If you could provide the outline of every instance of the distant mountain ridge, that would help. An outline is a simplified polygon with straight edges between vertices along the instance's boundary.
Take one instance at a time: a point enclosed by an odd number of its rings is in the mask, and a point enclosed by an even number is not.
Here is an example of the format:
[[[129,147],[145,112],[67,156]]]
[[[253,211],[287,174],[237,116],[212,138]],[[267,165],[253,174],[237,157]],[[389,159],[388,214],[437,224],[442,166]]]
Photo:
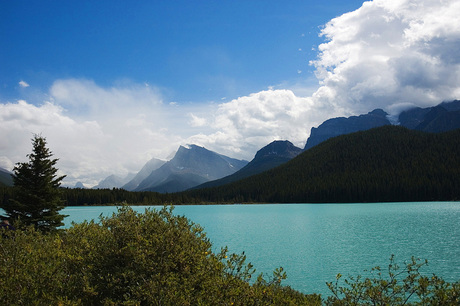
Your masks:
[[[159,168],[155,170],[139,184],[135,191],[154,191],[164,193],[168,193],[182,191],[193,187],[208,181],[215,180],[234,173],[246,165],[247,161],[238,160],[219,154],[196,145],[189,145],[188,147],[180,146],[173,159],[167,162]]]
[[[166,168],[160,169],[166,162],[154,159],[150,161],[128,182],[124,179],[114,176],[110,176],[100,182],[96,188],[121,188],[131,191],[140,191],[149,190],[163,192],[175,192],[190,188],[201,188],[220,185],[238,180],[267,170],[280,165],[290,160],[289,154],[284,154],[294,147],[290,142],[275,141],[259,150],[252,161],[238,171],[225,171],[216,175],[212,175],[213,166],[205,165],[206,161],[199,157],[191,163],[187,158],[184,150],[194,149],[201,148],[193,145],[187,148],[181,146],[173,159]],[[438,133],[460,128],[460,100],[444,102],[436,106],[424,108],[416,107],[402,112],[397,119],[399,125],[415,130]],[[368,113],[357,116],[332,118],[325,121],[317,127],[313,127],[303,150],[307,150],[331,138],[360,131],[364,131],[377,127],[395,124],[394,119],[389,120],[389,115],[381,109],[376,109]],[[229,157],[220,155],[220,159],[226,160],[227,164],[238,163]],[[269,155],[275,146],[277,155]],[[298,152],[298,148],[292,151],[294,157]],[[288,150],[283,154],[281,150]],[[152,171],[159,171],[152,175]],[[201,169],[193,169],[195,166]]]
[[[193,188],[205,188],[218,186],[230,183],[254,175],[258,174],[281,165],[295,157],[301,153],[302,149],[295,146],[289,141],[276,140],[269,144],[258,151],[255,156],[254,159],[241,169],[233,174],[217,180],[212,181],[199,185]]]

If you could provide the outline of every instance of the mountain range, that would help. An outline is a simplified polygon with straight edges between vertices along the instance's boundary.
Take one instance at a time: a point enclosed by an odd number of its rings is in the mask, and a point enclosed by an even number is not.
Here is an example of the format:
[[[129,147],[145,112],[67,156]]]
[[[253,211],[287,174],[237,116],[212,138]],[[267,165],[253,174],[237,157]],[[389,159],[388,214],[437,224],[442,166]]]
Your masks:
[[[456,100],[451,102],[445,102],[433,107],[423,108],[413,108],[402,112],[398,118],[397,124],[412,129],[427,132],[437,133],[456,129],[460,128],[460,101]],[[356,132],[363,131],[392,124],[389,119],[390,115],[381,109],[376,109],[366,114],[357,116],[332,118],[325,121],[317,127],[313,127],[309,137],[303,150],[307,150],[331,138]],[[302,150],[294,146],[288,141],[275,141],[258,151],[253,160],[246,166],[232,175],[194,187],[194,189],[213,187],[224,185],[265,171],[276,167],[290,160],[300,154]]]
[[[342,203],[414,201],[451,201],[460,199],[460,129],[439,133],[428,133],[397,126],[388,125],[380,127],[331,138],[304,152],[280,166],[253,176],[227,184],[215,187],[190,190],[179,194],[178,198],[186,198],[193,203]]]
[[[402,112],[398,116],[396,124],[412,129],[427,132],[437,133],[460,128],[460,101],[456,100],[451,102],[444,102],[436,106],[425,108],[415,107]],[[357,116],[332,118],[325,121],[317,127],[313,127],[303,150],[309,149],[330,138],[355,132],[368,130],[373,128],[392,124],[389,114],[380,109],[376,109],[366,114]]]
[[[378,109],[364,115],[329,119],[314,129],[307,141],[311,147],[300,149],[288,141],[274,141],[258,151],[250,162],[233,159],[195,145],[181,146],[170,161],[153,160],[148,162],[139,173],[121,188],[92,190],[73,189],[69,188],[64,189],[67,205],[99,205],[126,201],[133,204],[170,203],[184,204],[199,203],[286,202],[356,202],[460,200],[460,101],[451,101],[427,108],[412,108],[401,113],[398,118],[390,117],[383,111]],[[0,184],[12,185],[11,173],[0,168]],[[2,190],[11,193],[9,189]]]
[[[243,179],[282,165],[298,155],[303,151],[307,151],[331,138],[387,125],[395,124],[394,120],[389,121],[389,115],[381,109],[377,109],[365,114],[357,116],[332,118],[325,121],[317,127],[313,127],[303,150],[296,147],[289,141],[274,141],[258,151],[250,162],[234,159],[208,150],[197,145],[181,146],[169,162],[153,159],[146,163],[142,169],[136,174],[131,174],[123,178],[112,175],[101,181],[95,188],[122,188],[129,191],[155,191],[165,193],[184,191],[190,188],[203,188],[219,186]],[[452,130],[460,128],[460,100],[449,102],[444,102],[436,106],[425,108],[415,107],[402,112],[398,117],[396,124],[413,130],[436,133]],[[13,182],[10,172],[0,168],[0,185],[12,186]],[[79,188],[85,187],[80,183]]]
[[[131,191],[143,191],[176,192],[185,190],[189,188],[202,188],[218,186],[239,180],[262,172],[278,166],[288,161],[302,152],[302,149],[296,147],[288,141],[274,141],[258,151],[253,160],[245,165],[240,161],[232,160],[233,167],[228,168],[228,161],[232,159],[193,144],[187,147],[180,147],[173,159],[167,162],[154,159],[148,162],[134,178],[128,183],[115,182],[113,177],[109,180],[113,183],[107,188],[118,187]],[[390,120],[389,114],[379,108],[368,113],[357,116],[332,118],[325,121],[317,127],[312,128],[303,151],[308,150],[331,138],[396,123]],[[397,119],[397,124],[411,129],[428,132],[440,132],[460,128],[460,101],[456,100],[451,102],[444,102],[436,106],[425,108],[412,108],[402,112]],[[216,160],[224,161],[220,167],[215,165]],[[212,170],[222,169],[217,173],[212,173]],[[99,186],[104,186],[100,182]]]

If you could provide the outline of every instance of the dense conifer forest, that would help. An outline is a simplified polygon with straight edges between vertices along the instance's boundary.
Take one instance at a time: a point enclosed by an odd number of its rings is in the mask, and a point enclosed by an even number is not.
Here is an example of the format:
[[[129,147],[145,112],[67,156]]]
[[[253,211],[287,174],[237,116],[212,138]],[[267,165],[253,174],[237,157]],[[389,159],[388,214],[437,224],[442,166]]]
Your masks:
[[[190,198],[184,194],[163,194],[155,192],[131,192],[120,188],[106,189],[94,189],[72,188],[63,188],[61,189],[65,207],[66,206],[83,206],[114,205],[128,203],[132,205],[161,205],[175,203],[179,204],[196,203],[196,200]],[[0,204],[7,202],[11,199],[15,191],[13,187],[0,187]]]
[[[97,205],[106,205],[127,203],[137,205],[161,205],[174,203],[181,204],[186,204],[194,201],[185,194],[173,194],[144,191],[142,192],[133,192],[118,188],[108,189],[74,189],[66,188],[63,193],[64,193],[65,200],[68,206]]]

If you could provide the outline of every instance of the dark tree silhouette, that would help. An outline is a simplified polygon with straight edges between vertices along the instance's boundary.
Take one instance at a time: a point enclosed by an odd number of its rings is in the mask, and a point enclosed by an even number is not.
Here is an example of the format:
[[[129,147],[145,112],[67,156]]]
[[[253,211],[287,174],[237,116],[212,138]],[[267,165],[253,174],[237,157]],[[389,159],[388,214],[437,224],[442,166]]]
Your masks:
[[[39,135],[35,135],[32,140],[33,148],[33,152],[27,155],[29,162],[17,163],[14,169],[13,179],[15,192],[13,198],[2,206],[7,216],[2,218],[12,221],[19,220],[22,225],[33,225],[39,230],[43,232],[48,232],[54,230],[58,227],[63,225],[64,216],[58,213],[64,207],[59,188],[62,180],[65,176],[57,176],[58,169],[55,166],[59,159],[52,159],[53,154],[46,146],[46,139]]]

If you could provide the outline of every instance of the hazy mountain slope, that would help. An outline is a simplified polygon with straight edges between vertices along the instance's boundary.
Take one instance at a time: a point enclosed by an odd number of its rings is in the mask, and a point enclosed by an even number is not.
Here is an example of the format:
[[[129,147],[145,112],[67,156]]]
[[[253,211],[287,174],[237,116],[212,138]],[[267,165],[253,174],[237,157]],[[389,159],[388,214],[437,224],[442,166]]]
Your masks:
[[[438,105],[441,106],[447,110],[450,111],[460,111],[460,100],[452,100],[454,101],[443,102],[440,104]]]
[[[414,129],[424,121],[424,117],[425,117],[428,112],[429,114],[430,109],[426,108],[421,108],[417,107],[406,111],[403,111],[399,116],[399,123],[400,125],[410,129]]]
[[[399,117],[399,121],[402,126],[412,129],[428,132],[438,133],[460,128],[460,101],[456,100],[451,102],[445,102],[433,107],[425,108],[415,108],[402,112]]]
[[[188,148],[181,146],[174,157],[158,169],[152,172],[147,178],[142,181],[136,189],[138,191],[178,192],[187,189],[208,181],[218,179],[231,174],[237,171],[247,164],[247,161],[236,160],[216,153],[195,145],[190,145]]]
[[[77,188],[84,189],[86,188],[84,184],[83,183],[79,181],[80,182],[77,182],[73,188]]]
[[[13,186],[13,182],[12,173],[6,170],[7,169],[0,168],[0,186]]]
[[[273,141],[273,142],[264,147],[257,152],[253,160],[244,167],[235,173],[220,179],[212,181],[199,185],[193,188],[202,188],[218,186],[237,181],[250,176],[261,173],[285,163],[295,157],[302,152],[302,149],[295,147],[290,141]]]
[[[96,189],[106,189],[119,188],[121,187],[131,180],[135,175],[136,174],[130,173],[125,177],[123,178],[115,175],[111,175],[99,182],[100,183],[92,188]]]
[[[136,189],[142,181],[148,177],[153,171],[159,168],[167,162],[154,158],[152,158],[152,159],[148,161],[136,175],[129,182],[122,186],[122,188],[131,191]]]
[[[396,126],[386,126],[365,131],[341,136],[330,139],[308,150],[281,166],[251,177],[229,184],[218,187],[189,191],[188,196],[211,202],[296,202],[300,203],[317,202],[361,202],[394,201],[454,200],[460,198],[460,130],[436,134],[419,132]]]
[[[154,187],[149,190],[161,193],[171,193],[186,190],[191,188],[194,186],[202,184],[208,180],[204,177],[193,173],[171,173],[160,183]]]
[[[316,128],[314,126],[311,130],[310,136],[307,141],[304,150],[309,149],[330,138],[337,136],[365,130],[390,124],[390,122],[387,118],[387,113],[380,109],[377,109],[364,115],[352,116],[347,118],[343,117],[328,119]]]
[[[418,125],[415,129],[417,130],[436,133],[448,131],[455,129],[460,128],[460,111],[452,111],[450,112],[446,110],[441,106],[433,108],[430,112],[426,114],[424,121]]]

